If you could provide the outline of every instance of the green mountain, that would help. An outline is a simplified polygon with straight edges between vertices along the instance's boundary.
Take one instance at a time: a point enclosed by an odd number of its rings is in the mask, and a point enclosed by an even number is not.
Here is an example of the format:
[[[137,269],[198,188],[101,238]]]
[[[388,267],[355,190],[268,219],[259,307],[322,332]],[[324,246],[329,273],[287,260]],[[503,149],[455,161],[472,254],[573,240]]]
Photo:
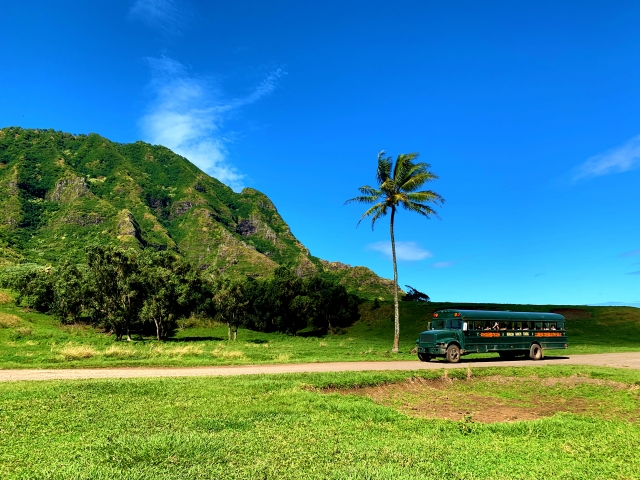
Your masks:
[[[301,275],[324,272],[337,278],[351,291],[365,297],[390,297],[393,282],[381,278],[365,267],[352,267],[336,262],[327,262],[313,256],[292,233],[269,198],[257,190],[246,188],[240,194],[203,172],[186,159],[161,146],[153,146],[143,142],[128,144],[115,143],[96,134],[76,135],[50,130],[36,130],[11,127],[0,129],[0,266],[17,262],[56,263],[64,259],[80,262],[84,260],[84,247],[89,244],[117,244],[139,248],[173,249],[203,269],[234,275],[269,276],[279,264],[291,268]]]

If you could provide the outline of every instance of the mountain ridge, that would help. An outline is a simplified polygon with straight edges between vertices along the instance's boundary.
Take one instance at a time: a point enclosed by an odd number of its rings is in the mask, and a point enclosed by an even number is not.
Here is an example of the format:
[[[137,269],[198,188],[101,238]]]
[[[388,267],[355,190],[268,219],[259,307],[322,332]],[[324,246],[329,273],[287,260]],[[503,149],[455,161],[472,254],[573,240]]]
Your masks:
[[[162,146],[155,146],[140,141],[133,143],[116,143],[94,133],[75,135],[59,131],[5,127],[0,132],[0,265],[25,261],[56,264],[63,258],[78,262],[83,261],[85,245],[107,243],[138,248],[173,249],[203,270],[233,275],[268,276],[280,265],[293,269],[300,276],[321,273],[335,277],[351,291],[364,297],[390,298],[393,282],[378,276],[366,267],[353,267],[337,262],[329,262],[316,257],[295,237],[271,200],[259,190],[247,188],[238,193],[201,170],[187,159]]]

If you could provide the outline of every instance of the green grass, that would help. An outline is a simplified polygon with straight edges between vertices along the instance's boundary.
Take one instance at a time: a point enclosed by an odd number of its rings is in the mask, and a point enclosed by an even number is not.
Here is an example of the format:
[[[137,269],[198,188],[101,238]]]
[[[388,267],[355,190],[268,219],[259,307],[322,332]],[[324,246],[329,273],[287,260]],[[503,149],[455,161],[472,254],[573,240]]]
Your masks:
[[[237,342],[226,342],[227,326],[205,321],[187,321],[174,339],[160,344],[151,338],[134,337],[133,342],[116,342],[114,337],[101,332],[89,326],[62,326],[53,317],[16,307],[9,297],[9,292],[0,292],[0,368],[60,368],[126,366],[173,366],[316,362],[373,360],[380,361],[416,359],[410,352],[419,333],[424,330],[433,310],[452,306],[453,304],[401,302],[401,352],[396,355],[390,353],[393,335],[392,304],[382,301],[379,309],[373,309],[371,302],[361,305],[361,320],[339,334],[332,334],[321,337],[294,337],[281,334],[267,334],[240,329]],[[546,355],[611,352],[640,351],[640,309],[628,307],[569,307],[583,310],[567,314],[570,346],[567,351],[549,351]],[[545,311],[566,307],[519,305],[487,305],[482,308]],[[475,355],[493,357],[497,355]]]
[[[524,478],[621,479],[640,478],[640,425],[636,422],[564,413],[533,421],[488,424],[412,417],[362,396],[323,392],[322,388],[363,386],[402,381],[410,377],[441,377],[442,371],[421,372],[357,373],[254,376],[249,377],[1,383],[0,388],[0,478],[121,479],[164,478],[367,478],[371,479],[460,478]],[[581,387],[581,395],[616,409],[639,411],[640,371],[577,367],[514,368],[510,370],[473,369],[474,377],[502,375],[528,377],[590,376],[625,383],[624,388],[614,389],[588,383]],[[464,382],[465,371],[448,373],[473,394],[486,394],[482,382]],[[539,395],[552,395],[560,399],[572,391],[539,387]],[[504,397],[510,391],[506,386],[500,394]],[[522,395],[512,388],[512,395]]]

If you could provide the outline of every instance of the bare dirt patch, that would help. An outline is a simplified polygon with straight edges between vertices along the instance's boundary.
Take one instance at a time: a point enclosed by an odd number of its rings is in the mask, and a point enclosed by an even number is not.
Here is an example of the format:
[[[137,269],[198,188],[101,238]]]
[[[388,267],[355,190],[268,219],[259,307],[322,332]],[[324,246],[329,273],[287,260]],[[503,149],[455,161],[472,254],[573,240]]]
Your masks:
[[[411,416],[487,423],[533,420],[551,416],[561,412],[608,419],[621,419],[634,422],[640,420],[640,399],[636,387],[606,380],[575,376],[562,378],[512,377],[498,376],[463,380],[447,378],[434,379],[412,378],[402,382],[371,387],[344,389],[328,389],[324,392],[358,395],[371,398],[374,402],[396,409]],[[607,399],[607,394],[617,392],[630,394],[631,402],[621,403]],[[597,395],[583,395],[575,388],[583,385],[597,387]]]

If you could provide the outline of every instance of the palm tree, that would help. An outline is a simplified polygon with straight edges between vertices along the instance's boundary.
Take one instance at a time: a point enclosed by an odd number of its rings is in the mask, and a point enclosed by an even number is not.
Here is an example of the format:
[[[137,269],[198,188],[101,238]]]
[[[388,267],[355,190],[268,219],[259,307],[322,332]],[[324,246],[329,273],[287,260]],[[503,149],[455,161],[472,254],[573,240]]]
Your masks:
[[[385,157],[385,152],[381,151],[378,156],[378,163],[376,177],[378,189],[366,185],[359,188],[361,195],[349,200],[345,203],[354,202],[368,204],[373,204],[361,217],[357,225],[367,216],[372,216],[372,231],[377,220],[390,212],[390,231],[394,277],[394,298],[395,322],[393,352],[397,353],[399,349],[399,333],[398,279],[394,233],[394,224],[396,212],[401,205],[405,209],[428,218],[437,214],[427,203],[441,204],[445,201],[440,195],[430,190],[418,190],[427,182],[438,179],[436,175],[429,171],[430,165],[426,163],[414,163],[419,154],[415,153],[397,155],[395,166],[391,157]]]

